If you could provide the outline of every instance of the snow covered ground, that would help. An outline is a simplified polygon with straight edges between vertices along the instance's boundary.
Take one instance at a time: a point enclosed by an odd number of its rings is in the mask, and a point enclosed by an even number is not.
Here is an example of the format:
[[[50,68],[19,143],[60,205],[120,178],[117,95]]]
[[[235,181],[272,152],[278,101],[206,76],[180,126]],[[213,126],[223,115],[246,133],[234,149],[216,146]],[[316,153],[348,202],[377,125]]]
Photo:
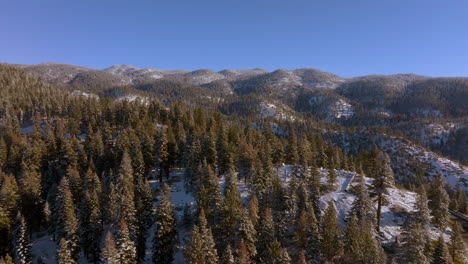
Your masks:
[[[401,233],[401,227],[409,213],[415,211],[415,204],[417,197],[416,193],[396,188],[390,188],[387,197],[388,203],[382,207],[381,232],[381,239],[383,243],[391,243],[399,237]],[[342,228],[346,228],[346,221],[352,209],[353,204],[356,198],[354,194],[350,192],[350,187],[358,184],[355,179],[361,176],[353,172],[341,170],[337,170],[337,183],[334,191],[322,194],[320,201],[320,207],[324,213],[330,199],[334,201],[336,207],[339,223]],[[170,178],[163,180],[171,186],[171,198],[179,223],[183,216],[183,208],[189,204],[195,210],[195,199],[192,194],[185,189],[183,180],[184,170],[180,169],[171,171]],[[44,235],[32,240],[32,252],[36,257],[40,256],[46,264],[56,264],[56,244],[49,235]],[[179,244],[175,256],[175,264],[184,264],[183,249],[189,242],[190,230],[178,224]],[[295,167],[288,165],[276,167],[281,181],[284,185],[288,185],[293,171]],[[151,263],[151,247],[154,234],[154,226],[148,231],[147,248],[147,255],[144,263]],[[238,182],[238,186],[242,200],[247,203],[250,193],[248,187],[242,182]],[[319,168],[322,184],[327,183],[328,177],[328,169]],[[162,187],[158,180],[150,180],[150,186],[155,193]],[[432,239],[437,239],[440,233],[437,229],[431,226],[429,230]],[[225,185],[225,178],[220,178],[220,188],[223,189]],[[370,187],[373,179],[365,178],[366,184]],[[87,263],[82,257],[80,263],[86,264]],[[158,198],[153,205],[156,207],[159,200]],[[447,229],[446,232],[446,239],[449,239]],[[375,210],[377,206],[375,201],[373,204]]]

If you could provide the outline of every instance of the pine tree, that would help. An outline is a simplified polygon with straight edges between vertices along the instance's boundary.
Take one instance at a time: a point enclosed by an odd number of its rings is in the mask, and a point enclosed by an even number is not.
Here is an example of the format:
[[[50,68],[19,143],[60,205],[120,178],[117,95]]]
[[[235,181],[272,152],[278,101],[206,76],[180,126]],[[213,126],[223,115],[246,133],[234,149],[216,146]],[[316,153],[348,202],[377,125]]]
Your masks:
[[[41,181],[41,176],[38,171],[36,166],[27,164],[23,161],[21,164],[21,170],[18,181],[19,183],[21,210],[22,208],[22,215],[24,216],[30,230],[30,231],[37,230],[40,226],[42,214],[42,207],[43,203],[41,195],[42,190]]]
[[[221,175],[228,171],[233,165],[233,160],[232,153],[228,140],[226,131],[224,127],[221,127],[218,133],[218,136],[216,144],[217,146],[217,152],[218,156],[217,158],[219,170],[219,174]]]
[[[169,199],[169,187],[165,184],[163,188],[164,192],[161,201],[156,211],[156,225],[155,234],[153,242],[153,263],[172,263],[176,244],[177,240],[176,221],[175,214],[172,207],[172,204]]]
[[[330,187],[332,187],[336,184],[337,178],[335,167],[335,163],[334,163],[333,159],[329,162],[328,177],[328,183]]]
[[[372,205],[365,182],[365,180],[364,176],[360,176],[359,179],[360,179],[359,184],[357,187],[356,193],[356,199],[353,204],[353,208],[352,210],[355,214],[357,216],[358,220],[364,220],[368,222],[372,221],[373,215],[373,210]]]
[[[364,219],[360,220],[354,215],[352,215],[349,222],[346,234],[345,253],[347,260],[351,263],[360,263],[381,264],[385,263],[385,256],[382,248],[380,245],[379,241],[376,240],[375,236],[375,232],[372,223],[368,222]]]
[[[320,235],[316,218],[311,206],[308,206],[302,210],[299,217],[296,221],[296,232],[295,236],[298,247],[301,251],[305,250],[308,260],[312,263],[320,263],[320,246],[321,242],[320,239]]]
[[[323,220],[322,233],[321,237],[322,237],[321,251],[323,258],[329,261],[332,261],[334,257],[338,255],[341,248],[340,241],[339,242],[340,231],[337,225],[337,218],[335,206],[333,201],[331,200],[328,204]]]
[[[430,195],[430,199],[429,206],[432,212],[432,217],[433,215],[432,221],[435,226],[439,228],[445,228],[449,220],[448,213],[449,197],[445,188],[445,182],[439,174],[431,183]]]
[[[27,233],[27,229],[25,220],[22,215],[18,213],[14,227],[12,231],[12,250],[14,262],[16,264],[32,264],[31,255],[30,251],[31,251],[29,240]]]
[[[418,223],[411,219],[410,222],[406,224],[402,233],[401,246],[401,250],[403,254],[401,255],[401,259],[404,263],[425,264],[429,263],[430,259],[428,249],[428,244],[430,240],[427,231],[422,224]]]
[[[101,251],[100,259],[100,263],[103,264],[119,264],[120,262],[119,257],[112,234],[110,231],[107,231],[105,238],[103,247]]]
[[[256,226],[258,222],[259,218],[259,204],[256,195],[252,195],[249,201],[248,206],[248,210],[249,216],[251,220],[253,225]]]
[[[137,263],[136,258],[136,249],[133,241],[131,240],[127,224],[125,220],[121,220],[118,230],[116,238],[117,254],[118,254],[120,263],[136,264]]]
[[[221,196],[219,184],[219,180],[213,172],[211,168],[204,161],[202,168],[202,180],[201,178],[202,185],[199,192],[198,197],[198,204],[199,210],[204,209],[202,210],[206,213],[206,217],[210,226],[213,226],[218,223],[219,218],[220,214],[221,200]]]
[[[119,192],[117,198],[117,203],[119,206],[119,221],[125,219],[125,222],[129,229],[130,233],[134,234],[135,217],[136,213],[134,199],[134,179],[133,170],[131,164],[131,159],[126,151],[122,154],[122,159],[116,181],[116,187]]]
[[[311,204],[312,204],[316,219],[320,219],[321,212],[320,207],[320,173],[314,163],[311,168],[310,179],[305,179],[307,180],[307,184],[310,191],[309,195]]]
[[[293,165],[297,165],[299,162],[298,146],[297,141],[297,137],[294,131],[293,130],[290,134],[288,144],[286,150],[286,162],[289,164]]]
[[[467,254],[466,250],[466,246],[462,238],[461,233],[462,228],[460,224],[460,223],[455,221],[452,227],[452,233],[450,245],[450,253],[452,257],[452,261],[454,262],[462,260],[466,258]]]
[[[270,208],[266,208],[264,213],[259,223],[258,237],[256,245],[257,251],[257,258],[259,262],[264,263],[273,263],[274,259],[273,252],[278,248],[275,248],[275,242],[277,242],[275,236],[275,232],[273,220],[271,210]],[[280,254],[275,254],[278,256]]]
[[[80,219],[80,229],[79,227],[81,245],[86,255],[92,262],[96,263],[99,258],[99,249],[100,239],[102,235],[102,220],[99,202],[98,194],[91,189],[86,191],[81,208]]]
[[[416,209],[415,216],[417,221],[422,224],[425,229],[426,229],[430,222],[430,211],[428,207],[428,203],[426,194],[425,190],[423,186],[420,186],[418,192],[418,197],[416,203]]]
[[[281,253],[278,259],[277,257],[274,262],[276,264],[289,264],[291,263],[291,259],[288,252],[286,248],[281,248]]]
[[[251,262],[250,256],[248,251],[246,245],[243,240],[240,240],[240,242],[237,251],[237,255],[236,264],[250,264]]]
[[[235,263],[231,248],[229,244],[228,244],[226,248],[220,261],[220,264],[233,264]]]
[[[456,192],[455,196],[457,203],[458,206],[457,206],[456,210],[463,214],[466,214],[467,212],[467,204],[466,200],[467,200],[466,192],[460,187],[459,187]]]
[[[159,170],[159,174],[158,172],[160,182],[162,182],[163,176],[164,173],[168,173],[168,171],[166,172],[169,155],[168,149],[167,146],[167,140],[165,132],[161,132],[158,136],[156,140],[155,147],[155,152],[156,168],[160,169]]]
[[[212,130],[210,130],[210,133],[204,139],[204,146],[205,146],[203,150],[204,154],[203,154],[206,158],[207,162],[211,167],[216,168],[217,166],[217,157],[216,140],[216,136]]]
[[[226,181],[224,191],[224,198],[222,202],[221,209],[221,221],[219,224],[219,231],[217,237],[218,237],[219,245],[218,250],[224,252],[224,246],[228,243],[235,238],[233,237],[235,229],[240,221],[242,205],[240,197],[234,172],[231,168],[226,176]]]
[[[377,223],[376,227],[378,232],[380,229],[380,225],[381,213],[382,205],[384,201],[384,195],[388,193],[388,188],[393,186],[394,181],[393,176],[393,172],[390,166],[390,159],[388,155],[382,152],[378,152],[378,153],[375,159],[375,169],[371,170],[371,177],[374,178],[373,185],[373,191],[376,192],[378,205],[377,210]]]
[[[79,246],[78,227],[78,223],[75,211],[75,206],[73,202],[71,191],[70,191],[67,177],[65,175],[62,179],[60,184],[55,207],[55,214],[56,229],[55,233],[58,240],[65,239],[71,251],[71,255],[74,260],[78,260]]]
[[[207,222],[203,210],[202,210],[199,215],[198,225],[194,227],[192,231],[192,235],[190,243],[186,251],[186,262],[189,264],[209,264],[218,262],[218,257],[211,229],[207,227]]]
[[[135,197],[136,219],[137,242],[136,246],[138,259],[143,259],[146,253],[146,249],[147,231],[153,220],[153,200],[152,193],[148,182],[141,176],[136,179],[137,182],[135,186]]]
[[[58,250],[57,251],[57,258],[58,264],[73,264],[78,263],[73,259],[72,254],[72,253],[69,246],[69,242],[63,238],[60,241]]]
[[[448,254],[448,250],[442,234],[441,234],[438,239],[437,244],[433,253],[432,258],[431,264],[447,264],[451,263],[450,257]]]
[[[247,252],[248,258],[252,257],[252,258],[256,256],[257,252],[255,245],[257,236],[257,233],[254,225],[252,222],[247,210],[244,210],[241,221],[239,227],[239,238],[242,240]]]

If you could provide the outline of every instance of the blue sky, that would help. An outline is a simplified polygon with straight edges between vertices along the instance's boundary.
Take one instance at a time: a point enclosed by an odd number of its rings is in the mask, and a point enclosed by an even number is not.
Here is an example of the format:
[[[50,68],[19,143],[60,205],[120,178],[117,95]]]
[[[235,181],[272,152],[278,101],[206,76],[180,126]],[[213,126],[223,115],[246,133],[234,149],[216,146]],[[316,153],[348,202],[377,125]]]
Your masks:
[[[14,63],[62,62],[101,69],[114,64],[127,64],[139,67],[153,67],[165,69],[195,69],[206,68],[217,70],[228,68],[264,68],[270,70],[281,68],[288,69],[304,67],[318,68],[348,77],[369,74],[415,73],[434,76],[468,76],[468,0],[287,0],[136,0],[132,1],[114,0],[0,0],[0,61]]]

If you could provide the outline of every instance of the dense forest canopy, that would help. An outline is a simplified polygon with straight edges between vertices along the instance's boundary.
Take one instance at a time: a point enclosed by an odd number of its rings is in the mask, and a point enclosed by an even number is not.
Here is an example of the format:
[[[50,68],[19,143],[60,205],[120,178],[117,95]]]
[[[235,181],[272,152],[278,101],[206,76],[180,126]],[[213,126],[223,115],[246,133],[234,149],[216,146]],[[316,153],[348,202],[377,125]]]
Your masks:
[[[407,140],[400,134],[384,127],[348,127],[326,122],[320,117],[298,114],[296,118],[279,120],[254,116],[254,107],[260,104],[260,97],[252,93],[278,93],[263,73],[257,79],[248,79],[232,83],[239,93],[221,102],[205,101],[206,97],[223,97],[223,84],[208,86],[189,84],[176,78],[120,86],[119,80],[106,73],[105,78],[94,72],[81,72],[71,80],[71,87],[50,84],[21,70],[7,66],[0,67],[0,263],[144,263],[170,263],[183,260],[187,263],[383,263],[390,261],[406,263],[464,263],[466,254],[459,224],[450,220],[448,210],[467,213],[465,189],[447,186],[442,176],[428,177],[416,161],[408,169],[409,173],[396,176],[395,158],[373,143],[351,145],[337,143],[335,133],[360,133],[383,134]],[[445,79],[418,81],[385,96],[407,99],[433,96],[423,103],[455,117],[466,115],[465,80],[456,80],[457,86],[448,85]],[[405,214],[399,241],[386,242],[380,228],[385,224],[385,208],[399,188],[415,199],[415,210]],[[32,250],[31,241],[46,237],[55,245],[54,259],[50,260]],[[352,195],[352,208],[344,218],[339,211],[339,200],[330,199],[323,206],[324,198],[336,192]],[[178,179],[185,193],[195,200],[180,208],[172,201]],[[344,95],[363,92],[350,85],[319,94],[342,100]],[[116,100],[116,92],[127,93],[135,90],[143,100]],[[317,95],[318,91],[297,87],[297,94]],[[320,72],[309,72],[322,78],[339,78]],[[431,87],[432,96],[421,92],[422,85]],[[77,86],[81,92],[95,92],[100,98],[76,92]],[[278,173],[286,168],[290,169],[286,180]],[[297,100],[299,109],[305,105],[298,96],[289,101]],[[448,87],[458,93],[449,97],[445,91]],[[434,238],[429,235],[431,230],[444,235]],[[393,107],[405,101],[395,100],[388,107]],[[393,110],[405,112],[404,107]]]

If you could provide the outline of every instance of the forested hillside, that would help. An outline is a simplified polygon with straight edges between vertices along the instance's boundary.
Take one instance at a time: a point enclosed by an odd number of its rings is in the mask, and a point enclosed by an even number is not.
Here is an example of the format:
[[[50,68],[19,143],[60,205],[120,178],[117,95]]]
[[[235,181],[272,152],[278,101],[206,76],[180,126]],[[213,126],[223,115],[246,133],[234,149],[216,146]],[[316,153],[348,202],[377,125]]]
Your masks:
[[[223,263],[275,263],[468,263],[462,225],[450,217],[449,210],[467,215],[468,171],[463,165],[430,151],[408,127],[395,128],[390,125],[415,120],[422,122],[437,117],[462,124],[467,114],[467,85],[465,79],[436,79],[417,76],[402,76],[388,84],[386,78],[348,80],[332,74],[307,70],[268,72],[258,69],[246,71],[217,73],[210,71],[138,71],[132,68],[113,68],[102,71],[63,67],[59,69],[75,76],[65,80],[54,75],[53,82],[37,73],[37,67],[0,66],[0,263]],[[460,160],[466,159],[464,150],[449,152]],[[368,82],[385,82],[380,91]],[[370,115],[375,116],[364,125],[358,121]],[[429,95],[424,92],[425,87],[434,92]]]

